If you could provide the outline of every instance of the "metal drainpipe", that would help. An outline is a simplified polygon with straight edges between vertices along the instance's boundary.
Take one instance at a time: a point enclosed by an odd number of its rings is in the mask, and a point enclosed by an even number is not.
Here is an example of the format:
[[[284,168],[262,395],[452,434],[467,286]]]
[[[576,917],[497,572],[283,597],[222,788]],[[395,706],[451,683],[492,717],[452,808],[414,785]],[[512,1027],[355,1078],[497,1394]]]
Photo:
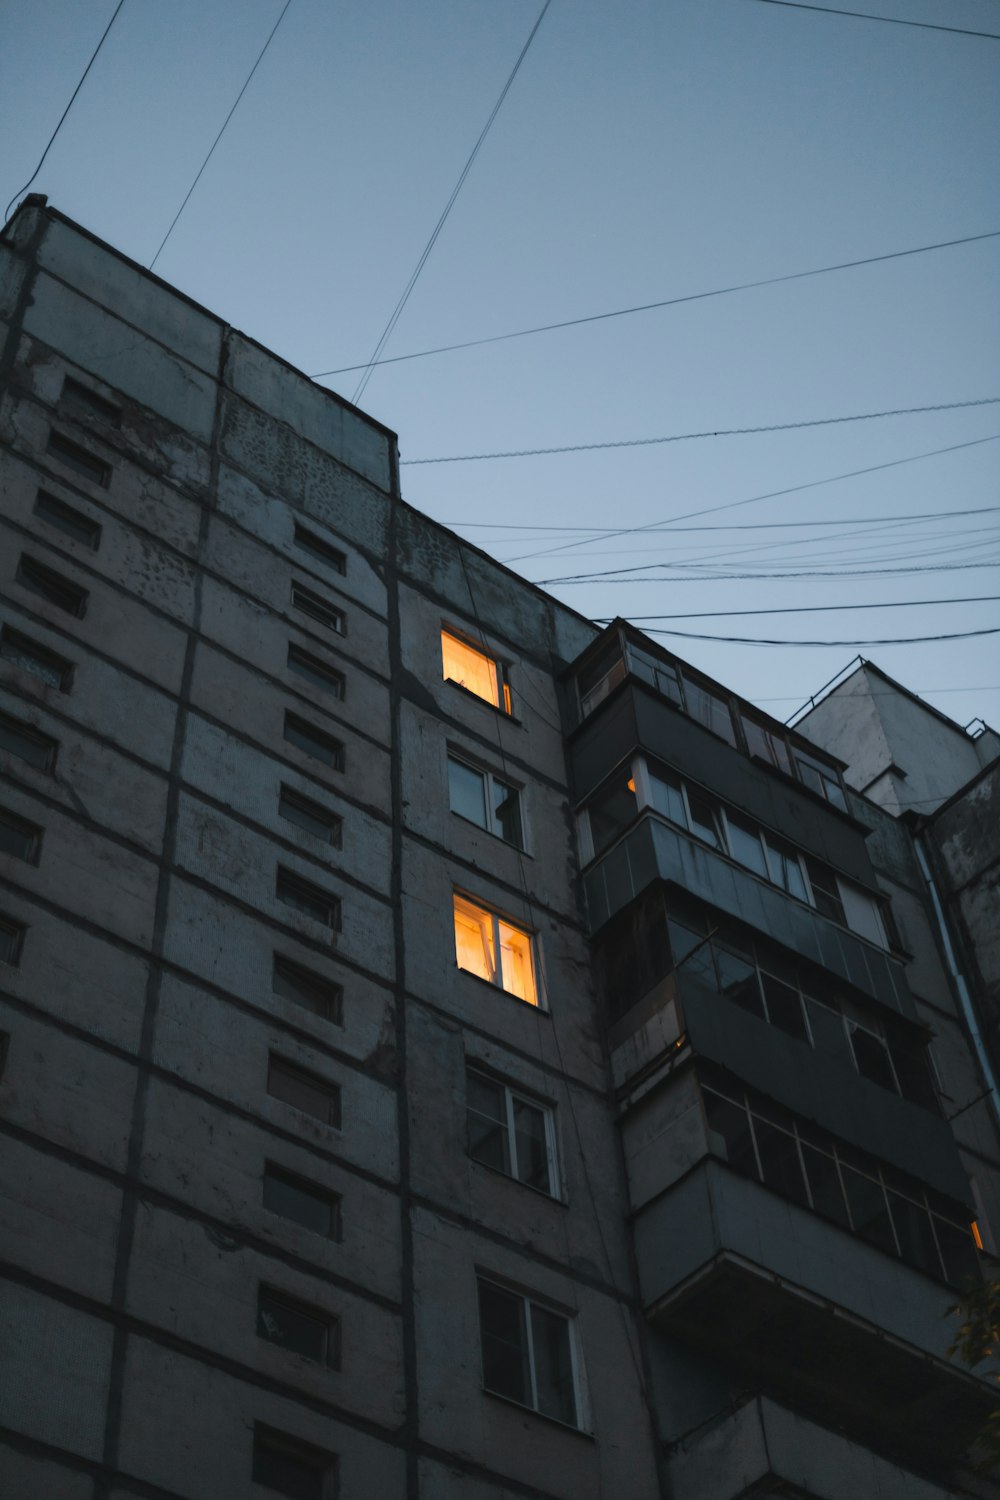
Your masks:
[[[994,1114],[1000,1125],[1000,1098],[993,1072],[979,1029],[968,985],[959,967],[952,943],[944,911],[923,845],[923,835],[915,832],[913,838],[918,862],[929,891],[948,967],[959,997],[961,1008],[988,1091]]]

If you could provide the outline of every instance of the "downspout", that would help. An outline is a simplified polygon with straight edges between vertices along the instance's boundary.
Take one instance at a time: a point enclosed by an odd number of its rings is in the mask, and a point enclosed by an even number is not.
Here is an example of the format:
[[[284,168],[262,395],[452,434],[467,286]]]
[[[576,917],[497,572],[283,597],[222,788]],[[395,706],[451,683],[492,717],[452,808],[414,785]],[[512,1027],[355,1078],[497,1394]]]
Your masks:
[[[949,931],[946,917],[923,845],[923,834],[913,831],[913,842],[918,862],[929,892],[948,969],[958,995],[961,1009],[987,1089],[994,1115],[1000,1125],[1000,1098],[992,1068],[983,1042],[968,985],[958,963]]]

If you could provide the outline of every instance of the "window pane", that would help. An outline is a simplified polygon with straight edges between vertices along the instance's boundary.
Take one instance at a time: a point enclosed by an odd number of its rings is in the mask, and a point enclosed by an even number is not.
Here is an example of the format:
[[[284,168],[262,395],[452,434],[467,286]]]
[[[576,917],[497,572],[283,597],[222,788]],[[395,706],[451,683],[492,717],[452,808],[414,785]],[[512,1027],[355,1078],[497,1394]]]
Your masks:
[[[843,1164],[842,1171],[854,1231],[870,1242],[892,1253],[896,1253],[896,1246],[884,1191],[881,1184]]]
[[[267,1091],[270,1095],[332,1126],[340,1127],[340,1091],[337,1086],[272,1055],[269,1059]]]
[[[688,713],[716,734],[727,740],[732,746],[736,744],[734,728],[728,703],[704,687],[685,676],[685,692]]]
[[[93,549],[98,547],[102,529],[99,523],[59,499],[40,490],[37,495],[33,509],[40,518],[69,536]]]
[[[536,1385],[536,1408],[542,1413],[572,1425],[577,1425],[576,1405],[568,1320],[546,1309],[531,1303],[531,1314]]]
[[[36,642],[18,632],[4,628],[0,637],[0,655],[19,669],[62,691],[69,691],[72,679],[72,666],[70,662]]]
[[[903,1096],[915,1103],[938,1114],[939,1106],[932,1078],[926,1044],[921,1041],[899,1034],[890,1034],[889,1044],[891,1057]]]
[[[498,982],[492,915],[456,894],[454,900],[454,922],[457,963],[459,967],[495,984]]]
[[[493,814],[495,830],[501,838],[519,849],[523,847],[523,841],[518,790],[497,778],[492,778]]]
[[[927,1207],[890,1190],[887,1195],[902,1257],[911,1264],[928,1274],[937,1278],[941,1276],[941,1265]]]
[[[22,925],[5,916],[0,916],[0,961],[13,966],[17,966],[23,940],[25,929]]]
[[[546,1192],[553,1191],[550,1179],[548,1146],[545,1115],[543,1110],[514,1095],[513,1109],[518,1180]]]
[[[459,760],[449,758],[448,765],[450,806],[452,811],[483,828],[487,829],[486,779],[485,774]]]
[[[865,1028],[849,1023],[848,1030],[856,1065],[859,1073],[882,1087],[895,1092],[896,1087],[887,1045],[883,1039]]]
[[[328,1238],[336,1238],[339,1233],[339,1199],[319,1186],[305,1181],[272,1166],[267,1166],[263,1181],[263,1206],[267,1210]]]
[[[323,1018],[340,1023],[342,1011],[342,987],[333,981],[329,981],[308,969],[275,953],[273,960],[272,988],[275,993],[300,1005]]]
[[[807,1034],[801,999],[796,989],[771,975],[762,972],[762,980],[769,1018],[771,1023],[798,1039],[807,1040]]]
[[[330,566],[342,575],[346,570],[346,559],[344,553],[297,523],[294,524],[294,541],[296,546],[314,558]]]
[[[327,1493],[326,1476],[335,1462],[334,1458],[296,1444],[293,1439],[286,1439],[280,1434],[272,1435],[257,1428],[254,1435],[252,1478],[254,1483],[267,1487],[294,1500],[324,1500]]]
[[[279,867],[276,876],[276,895],[278,900],[295,910],[331,928],[339,928],[340,904],[339,899],[283,867]]]
[[[0,809],[0,853],[5,853],[32,863],[36,863],[41,839],[42,829],[6,809]]]
[[[287,662],[289,670],[337,700],[343,697],[344,679],[342,674],[293,643],[289,643]]]
[[[702,1091],[708,1125],[710,1149],[721,1155],[738,1171],[756,1179],[758,1173],[747,1112],[741,1104],[736,1104],[711,1090],[705,1087]]]
[[[980,1276],[978,1257],[970,1231],[935,1215],[933,1219],[934,1227],[945,1269],[946,1280],[958,1287],[968,1279],[978,1280]]]
[[[284,739],[304,752],[336,770],[342,771],[344,767],[343,747],[341,743],[309,723],[286,711],[284,726]]]
[[[317,1311],[307,1310],[295,1302],[289,1301],[261,1286],[258,1293],[257,1336],[304,1357],[322,1363],[329,1363],[330,1343],[330,1320]]]
[[[691,832],[714,848],[721,848],[718,832],[714,805],[707,799],[689,789],[688,794],[688,802]]]
[[[764,1181],[766,1185],[800,1203],[807,1203],[806,1187],[795,1137],[754,1115],[753,1122]]]
[[[727,826],[731,856],[747,868],[768,879],[767,867],[760,836],[756,828],[734,816],[727,814]]]
[[[683,796],[679,782],[650,772],[650,784],[653,807],[672,822],[683,828],[688,827],[687,816]]]
[[[293,581],[291,589],[291,602],[294,607],[311,618],[338,633],[344,633],[344,619],[343,612],[326,599],[310,590],[297,581]]]
[[[718,985],[711,943],[706,940],[704,933],[692,929],[672,918],[667,919],[667,928],[670,946],[679,983],[688,978],[713,990],[718,990]]]
[[[849,1062],[848,1043],[843,1020],[840,1012],[810,996],[806,1000],[814,1047]]]
[[[528,1358],[524,1299],[487,1282],[479,1281],[479,1301],[484,1387],[524,1405],[532,1405]]]
[[[836,877],[833,871],[816,860],[806,856],[806,864],[813,896],[813,900],[817,910],[830,919],[846,926],[846,918],[840,895]]]
[[[0,712],[0,749],[6,750],[41,770],[50,770],[54,764],[57,747],[57,741],[22,721]]]
[[[801,1149],[814,1210],[846,1227],[849,1227],[848,1214],[835,1159],[828,1154],[802,1142]]]
[[[486,655],[446,632],[442,631],[442,641],[443,679],[454,681],[479,697],[491,703],[496,707],[500,707],[499,681],[496,663]]]
[[[506,991],[533,1005],[538,1003],[533,965],[531,938],[526,933],[499,921],[502,986]]]
[[[55,571],[27,556],[22,554],[16,574],[16,581],[24,587],[55,606],[79,617],[84,614],[88,597],[87,591]]]
[[[805,901],[807,897],[805,883],[797,853],[789,847],[784,846],[767,835],[765,839],[767,860],[771,881],[798,899]]]
[[[327,843],[339,846],[341,818],[321,805],[290,788],[282,786],[279,798],[279,816]]]
[[[615,775],[615,779],[594,797],[588,805],[592,839],[595,853],[599,853],[617,838],[619,834],[635,820],[637,812],[636,796],[630,772],[624,769]]]
[[[759,1018],[764,1019],[764,1012],[756,970],[752,965],[740,956],[718,945],[715,952],[719,981],[719,990],[722,996]]]
[[[467,1076],[467,1125],[469,1154],[476,1160],[512,1176],[509,1148],[504,1087],[470,1071]]]

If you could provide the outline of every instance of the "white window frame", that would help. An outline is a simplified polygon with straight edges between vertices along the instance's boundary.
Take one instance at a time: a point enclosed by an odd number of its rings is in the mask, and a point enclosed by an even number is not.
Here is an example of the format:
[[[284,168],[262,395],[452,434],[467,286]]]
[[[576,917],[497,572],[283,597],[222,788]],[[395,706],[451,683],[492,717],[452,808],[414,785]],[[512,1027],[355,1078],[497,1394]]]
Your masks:
[[[522,853],[526,852],[523,786],[495,773],[487,767],[449,746],[447,752],[449,787],[449,805],[452,813],[475,826],[480,828]],[[453,761],[481,777],[484,782],[485,823],[481,824],[459,812],[451,803],[451,778],[450,766]],[[515,844],[507,839],[496,824],[493,790],[496,784],[506,788],[516,797],[521,844]]]
[[[520,1300],[523,1306],[523,1325],[526,1335],[532,1405],[524,1406],[513,1397],[486,1385],[484,1368],[481,1374],[483,1391],[532,1411],[546,1419],[579,1431],[589,1431],[585,1389],[576,1326],[578,1316],[541,1298],[535,1297],[490,1274],[477,1271],[477,1312],[479,1286],[484,1283],[509,1296]],[[572,1425],[541,1411],[538,1404],[538,1389],[531,1310],[535,1307],[562,1320],[566,1326],[571,1367],[576,1421]],[[482,1360],[482,1326],[480,1322],[480,1354]]]
[[[513,1171],[502,1174],[533,1190],[562,1201],[561,1176],[558,1163],[554,1106],[516,1087],[471,1061],[466,1067],[466,1077],[472,1074],[490,1086],[503,1091],[507,1150]],[[514,1100],[519,1101],[543,1115],[549,1180],[548,1190],[537,1189],[518,1174],[517,1167],[517,1155]],[[471,1159],[489,1170],[498,1170],[473,1155]],[[470,1107],[467,1090],[466,1097],[466,1111],[468,1116]]]
[[[461,972],[469,973],[514,998],[541,1010],[547,1009],[541,977],[537,936],[533,931],[508,918],[503,914],[456,887],[453,891],[452,914],[454,923],[455,913],[455,901],[461,901],[472,907],[482,916],[489,917],[492,923],[492,933],[494,964],[493,974],[487,978],[458,964],[456,950],[456,964]],[[527,940],[534,994],[534,1000],[526,1000],[503,983],[503,966],[500,927],[501,922]]]

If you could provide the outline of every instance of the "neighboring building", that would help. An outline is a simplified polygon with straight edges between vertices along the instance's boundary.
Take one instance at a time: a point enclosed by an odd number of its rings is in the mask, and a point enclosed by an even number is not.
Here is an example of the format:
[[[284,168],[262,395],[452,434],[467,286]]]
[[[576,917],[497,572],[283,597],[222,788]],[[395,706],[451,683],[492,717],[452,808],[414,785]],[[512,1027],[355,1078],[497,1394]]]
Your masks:
[[[843,784],[841,762],[618,622],[601,631],[401,500],[394,435],[32,197],[0,240],[3,621],[0,625],[0,1132],[1,1136],[0,1449],[4,1500],[234,1500],[281,1495],[307,1500],[723,1500],[766,1495],[923,1500],[1000,1492],[962,1467],[994,1388],[947,1359],[955,1286],[979,1269],[974,1234],[1000,1232],[1000,1139],[960,987],[938,945],[933,907],[906,826]],[[937,856],[957,867],[970,851],[945,824]]]

